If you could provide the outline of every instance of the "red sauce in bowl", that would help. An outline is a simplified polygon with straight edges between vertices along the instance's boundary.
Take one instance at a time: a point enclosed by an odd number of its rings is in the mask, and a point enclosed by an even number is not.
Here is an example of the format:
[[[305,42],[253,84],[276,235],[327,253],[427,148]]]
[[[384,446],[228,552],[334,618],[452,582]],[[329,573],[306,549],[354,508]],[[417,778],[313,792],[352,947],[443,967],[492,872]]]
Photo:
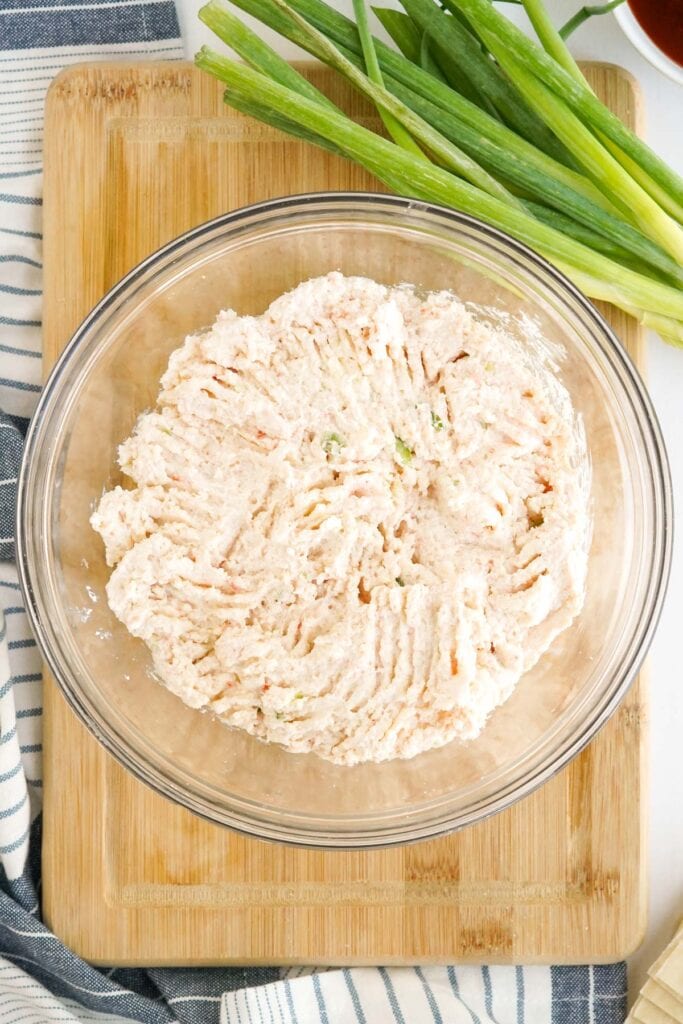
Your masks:
[[[683,0],[628,0],[629,6],[640,25],[657,47],[672,60],[683,66]]]

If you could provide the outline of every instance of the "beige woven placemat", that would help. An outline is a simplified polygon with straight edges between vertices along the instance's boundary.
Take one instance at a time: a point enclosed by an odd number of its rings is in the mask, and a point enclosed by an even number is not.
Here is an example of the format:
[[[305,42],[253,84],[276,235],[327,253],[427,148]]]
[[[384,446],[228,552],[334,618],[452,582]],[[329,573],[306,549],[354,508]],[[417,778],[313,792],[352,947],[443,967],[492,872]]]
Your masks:
[[[648,971],[648,978],[627,1019],[627,1024],[683,1024],[683,919],[672,940]]]

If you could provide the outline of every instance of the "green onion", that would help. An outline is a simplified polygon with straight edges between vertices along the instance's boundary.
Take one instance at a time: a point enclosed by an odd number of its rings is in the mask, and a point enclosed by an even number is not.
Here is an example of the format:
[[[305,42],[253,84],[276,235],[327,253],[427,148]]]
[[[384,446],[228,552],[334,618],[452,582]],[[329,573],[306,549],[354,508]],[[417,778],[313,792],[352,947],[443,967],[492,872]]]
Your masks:
[[[631,254],[639,260],[657,267],[673,280],[683,283],[683,268],[658,245],[620,218],[617,209],[611,214],[592,198],[557,179],[543,169],[522,162],[507,146],[483,137],[480,133],[450,116],[440,108],[389,79],[389,85],[396,95],[446,136],[454,141],[491,170],[505,178],[509,188],[513,186],[523,187],[530,195],[559,210],[568,212],[579,222]]]
[[[412,460],[414,453],[414,449],[407,444],[402,438],[396,435],[395,442],[396,451],[401,461],[404,465],[408,465]]]
[[[679,261],[683,261],[683,231],[655,202],[607,151],[602,144],[562,100],[555,95],[513,58],[504,52],[494,43],[498,59],[510,77],[549,124],[553,124],[555,130],[568,146],[572,146],[587,170],[607,192],[612,191],[612,199],[618,200],[661,246]]]
[[[458,19],[447,15],[430,0],[401,0],[406,11],[419,27],[453,55],[466,77],[470,79],[477,90],[484,94],[503,117],[506,123],[526,139],[531,140],[543,150],[561,160],[566,159],[567,155],[541,121],[515,93],[497,67],[493,64],[467,29]]]
[[[607,200],[591,181],[552,158],[515,133],[479,107],[431,76],[420,67],[388,48],[380,40],[374,39],[374,45],[387,85],[393,89],[392,82],[400,83],[414,93],[446,111],[456,123],[461,123],[507,150],[520,164],[545,173],[577,191],[609,211],[615,212],[614,205]],[[362,53],[355,24],[320,0],[294,0],[300,8],[305,7],[307,15],[314,24],[328,35],[347,56]],[[236,5],[320,59],[324,59],[318,48],[290,21],[284,21],[273,0],[232,0]],[[437,45],[437,51],[441,57],[442,51]]]
[[[567,36],[590,16],[608,13],[625,0],[615,0],[598,7],[584,7],[559,31],[555,29],[547,14],[541,0],[523,0],[526,11],[544,49],[578,82],[587,87],[583,74],[571,54],[565,43]],[[596,133],[606,147],[631,176],[639,183],[662,208],[679,222],[683,224],[683,206],[678,202],[618,145],[602,132]]]
[[[432,37],[431,42],[439,66],[443,72],[447,83],[456,94],[460,94],[463,98],[480,108],[496,121],[502,124],[501,117],[492,102],[483,93],[479,93],[470,80],[463,71],[457,60],[442,46]]]
[[[396,44],[403,55],[413,63],[419,63],[421,48],[421,33],[410,17],[403,12],[391,8],[373,7],[373,11],[389,36]]]
[[[384,84],[368,23],[365,0],[352,0],[367,73],[369,80],[382,88]],[[395,142],[407,150],[425,159],[424,155],[410,134],[389,110],[378,104],[378,110],[388,132]]]
[[[436,431],[440,431],[444,429],[444,423],[441,417],[433,411],[431,411],[431,419],[432,425]]]
[[[420,52],[420,64],[423,69],[437,79],[447,84],[447,80],[443,72],[439,66],[431,51],[430,40],[429,34],[425,33],[422,38]]]
[[[554,160],[451,90],[446,89],[448,103],[441,92],[442,84],[436,81],[429,96],[422,81],[412,83],[418,88],[406,87],[401,79],[387,76],[386,81],[389,88],[416,111],[424,111],[423,115],[445,130],[446,125],[463,147],[470,147],[490,163],[504,157],[507,165],[512,164],[518,167],[515,177],[534,177],[539,175],[582,196],[608,212],[620,213],[613,203],[609,202],[591,181]]]
[[[524,65],[526,71],[536,76],[594,129],[601,132],[615,143],[630,157],[683,208],[683,180],[640,139],[600,102],[585,82],[578,81],[539,46],[496,10],[490,0],[446,0],[447,6],[456,8],[464,14],[475,31],[485,36],[487,45],[497,58],[502,53],[513,54],[517,62]]]
[[[372,7],[374,12],[390,37],[395,43],[403,56],[416,65],[422,67],[422,48],[424,41],[424,36],[409,16],[402,12],[389,8]],[[456,60],[442,47],[432,39],[432,45],[437,59],[438,65],[447,83],[469,100],[498,119],[498,114],[489,100],[477,91],[464,73]]]
[[[625,0],[610,0],[610,2],[599,5],[595,5],[585,6],[581,8],[559,29],[559,35],[565,40],[588,19],[594,16],[598,16],[609,13],[622,4]]]
[[[454,122],[456,130],[445,136],[461,143],[466,152],[489,161],[494,159],[494,167],[519,184],[519,176],[534,175],[536,170],[533,164],[542,167],[541,174],[548,171],[581,190],[580,196],[588,194],[592,201],[601,202],[600,194],[584,179],[563,168],[546,158],[502,126],[496,126],[494,133],[497,137],[497,142],[489,142],[480,134],[481,118],[491,121],[463,100],[467,109],[464,113],[477,128],[470,131],[469,126]],[[630,239],[623,237],[628,228],[623,222],[601,219],[594,203],[582,204],[580,199],[572,193],[564,194],[562,189],[557,187],[555,177],[550,178],[537,176],[538,187],[532,190],[547,203],[569,209],[585,223],[604,231],[605,236],[634,249],[634,254],[640,259],[651,262],[663,269],[672,279],[678,272],[677,266],[655,247],[650,247],[649,252],[642,251],[647,246],[647,241],[639,234],[632,232]],[[434,125],[435,119],[426,115],[427,106],[433,112],[434,104],[421,100],[392,83],[392,90]],[[491,194],[506,197],[489,179],[483,184]],[[467,167],[466,172],[467,179],[482,183],[474,170]],[[325,55],[318,46],[308,47],[319,56]],[[524,158],[533,162],[530,169],[522,162]],[[453,99],[460,100],[452,91],[445,89]],[[448,130],[439,122],[438,127],[442,133]],[[456,164],[454,169],[463,171],[463,167]],[[579,199],[579,210],[575,204]],[[299,43],[306,41],[299,37]],[[480,164],[479,174],[483,173]]]
[[[458,147],[452,143],[403,103],[381,86],[375,84],[365,75],[325,36],[313,26],[308,24],[292,5],[283,0],[272,0],[277,7],[288,14],[303,34],[325,58],[326,62],[346,76],[354,85],[374,102],[380,111],[388,111],[406,129],[438,158],[443,165],[472,183],[476,183],[486,191],[515,205],[520,205],[499,182]],[[420,150],[420,160],[425,158]]]
[[[335,69],[376,106],[394,142],[356,124],[217,0],[211,0],[199,15],[246,63],[246,67],[203,47],[196,63],[226,83],[225,101],[237,109],[297,138],[352,159],[400,194],[464,211],[510,233],[550,259],[592,297],[613,302],[675,344],[683,343],[683,220],[683,181],[595,98],[540,0],[522,0],[543,46],[528,39],[487,0],[444,0],[448,14],[432,0],[403,0],[405,13],[379,8],[376,13],[402,52],[398,53],[371,35],[365,0],[353,0],[356,24],[321,0],[233,0],[237,5]],[[406,465],[414,451],[398,436],[395,451]],[[328,454],[345,444],[337,435],[325,435],[322,442]],[[432,412],[433,429],[443,429],[443,422]]]
[[[677,347],[683,348],[683,324],[671,318],[654,313],[644,312],[634,308],[630,309],[624,304],[623,309],[629,314],[639,319],[644,326],[655,331],[667,342]]]
[[[590,225],[618,244],[624,244],[638,259],[655,264],[673,279],[679,271],[674,262],[669,260],[657,247],[649,245],[642,235],[631,230],[623,222],[604,215],[589,198],[586,202],[572,190],[568,191],[542,171],[526,167],[508,147],[509,139],[503,136],[506,144],[488,141],[477,131],[440,112],[438,107],[395,84],[394,92],[452,141],[457,142],[468,152],[503,174],[515,184],[524,184],[541,199],[562,209],[567,208],[586,225]],[[242,31],[241,23],[226,11],[220,0],[213,0],[201,12],[202,19],[235,48],[237,52],[253,66],[268,69],[275,80],[290,84],[282,66],[294,75],[293,83],[303,96],[306,92],[300,85],[307,82],[249,30]],[[310,135],[298,132],[300,138],[321,142]],[[313,90],[313,97],[330,102],[317,91]],[[200,65],[214,71],[203,58]],[[287,130],[293,131],[290,123],[280,125]],[[256,114],[256,110],[247,108],[244,112]],[[270,118],[269,123],[279,126]]]
[[[239,112],[258,120],[278,130],[297,137],[306,142],[314,144],[337,155],[343,155],[342,151],[322,137],[306,130],[293,121],[276,113],[269,107],[262,104],[250,96],[245,96],[235,89],[230,92],[230,105]],[[202,47],[195,57],[195,62],[198,67],[220,78],[223,58],[207,47]]]
[[[346,447],[347,443],[338,433],[331,432],[324,435],[321,443],[325,452],[329,454],[333,453],[338,454],[342,448]]]
[[[417,158],[339,113],[297,95],[248,67],[225,59],[221,59],[219,77],[238,89],[242,95],[251,95],[304,128],[332,142],[348,156],[360,163],[390,186],[403,194],[459,209],[485,219],[539,250],[571,273],[575,270],[582,275],[582,281],[591,281],[591,296],[642,310],[683,321],[683,294],[678,290],[626,269],[537,221],[531,216],[508,205],[441,169]],[[216,67],[218,59],[214,56],[212,64]]]
[[[210,0],[199,12],[199,18],[238,54],[253,67],[267,75],[272,79],[300,94],[335,109],[331,101],[271,48],[261,40],[259,36],[233,15],[221,0]]]
[[[399,576],[395,578],[395,582],[401,587],[405,587],[405,582],[401,576]]]
[[[558,64],[566,69],[573,77],[577,78],[577,74],[583,80],[580,70],[571,56],[560,33],[554,26],[542,1],[543,0],[523,0],[523,5],[531,23],[541,43],[546,51]],[[619,4],[623,0],[617,0]]]
[[[663,253],[663,259],[652,260],[650,266],[634,254],[632,247],[630,249],[610,240],[602,234],[558,209],[553,209],[527,198],[524,205],[536,218],[589,247],[643,274],[656,274],[658,279],[670,284],[680,284],[683,273],[683,269]],[[662,263],[661,272],[654,269]]]

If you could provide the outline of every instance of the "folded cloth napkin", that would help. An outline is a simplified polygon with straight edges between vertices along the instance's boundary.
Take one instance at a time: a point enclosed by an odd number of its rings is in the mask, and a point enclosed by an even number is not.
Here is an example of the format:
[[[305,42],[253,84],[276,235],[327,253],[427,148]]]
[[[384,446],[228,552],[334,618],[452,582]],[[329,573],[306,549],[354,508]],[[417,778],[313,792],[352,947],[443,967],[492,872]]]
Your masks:
[[[40,922],[41,675],[38,653],[28,627],[13,561],[16,484],[23,437],[40,389],[42,119],[45,91],[51,79],[65,64],[98,59],[177,59],[183,55],[173,0],[0,0],[0,465],[0,643],[0,1024],[36,1024],[57,1021],[224,1022],[231,1024],[418,1024],[429,1021],[446,1024],[623,1024],[626,1008],[626,965],[570,967],[449,967],[313,971],[272,968],[218,969],[97,970],[76,957]],[[78,878],[74,876],[74,891],[63,898],[77,898]],[[187,0],[188,16],[195,15],[193,0]]]
[[[624,963],[596,967],[470,967],[362,968],[313,972],[225,994],[222,998],[220,1024],[244,1021],[273,1024],[424,1024],[607,1024],[623,1021],[626,975]]]

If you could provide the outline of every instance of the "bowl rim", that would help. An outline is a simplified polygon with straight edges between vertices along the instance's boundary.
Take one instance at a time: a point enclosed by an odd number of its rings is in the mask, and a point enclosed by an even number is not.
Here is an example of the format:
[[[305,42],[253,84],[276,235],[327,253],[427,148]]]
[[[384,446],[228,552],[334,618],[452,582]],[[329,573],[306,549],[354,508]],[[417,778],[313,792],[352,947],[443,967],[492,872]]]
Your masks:
[[[683,84],[683,67],[667,55],[653,40],[641,25],[627,0],[613,10],[613,12],[618,24],[629,41],[652,66],[678,84]]]
[[[74,331],[47,378],[28,429],[18,484],[17,523],[17,571],[29,620],[45,663],[72,710],[101,745],[129,772],[152,789],[212,823],[226,826],[244,835],[299,847],[321,849],[368,849],[397,846],[439,837],[490,817],[534,792],[561,770],[590,742],[616,709],[630,687],[649,648],[660,617],[670,575],[673,541],[673,502],[670,469],[662,433],[652,402],[636,367],[609,324],[595,306],[560,270],[525,244],[473,216],[438,204],[377,192],[329,191],[297,194],[254,203],[220,215],[181,233],[143,259],[107,291]],[[310,205],[319,204],[330,209],[336,205],[351,211],[361,203],[388,207],[405,214],[412,209],[473,230],[528,261],[534,269],[539,269],[572,300],[604,340],[632,391],[631,399],[640,406],[641,427],[648,432],[652,459],[650,463],[661,521],[657,563],[650,569],[652,580],[647,592],[647,619],[641,620],[637,645],[631,636],[618,683],[598,702],[595,716],[539,765],[529,767],[522,779],[499,788],[478,807],[454,821],[452,816],[430,818],[429,825],[381,826],[352,833],[316,828],[303,830],[298,818],[296,837],[286,820],[291,812],[278,812],[280,824],[238,811],[212,813],[197,788],[192,791],[147,765],[135,748],[93,718],[81,699],[80,688],[64,678],[63,668],[44,630],[37,590],[33,583],[34,570],[28,559],[27,538],[31,529],[30,478],[34,454],[39,449],[45,412],[69,362],[93,326],[142,274],[204,236],[260,215],[290,213],[304,215]]]

